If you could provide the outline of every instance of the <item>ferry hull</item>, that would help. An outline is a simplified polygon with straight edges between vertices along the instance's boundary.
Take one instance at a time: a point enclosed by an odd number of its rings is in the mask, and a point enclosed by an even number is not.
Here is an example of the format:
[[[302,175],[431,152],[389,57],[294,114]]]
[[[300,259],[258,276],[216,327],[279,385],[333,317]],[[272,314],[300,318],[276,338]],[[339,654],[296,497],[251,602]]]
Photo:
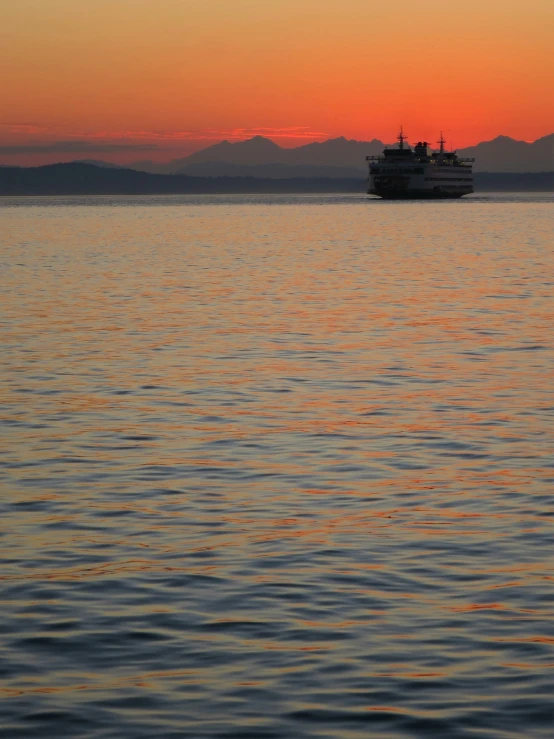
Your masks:
[[[369,189],[368,194],[376,195],[384,199],[404,200],[421,199],[458,199],[473,192],[473,190],[468,190],[464,192],[450,192],[427,189]]]

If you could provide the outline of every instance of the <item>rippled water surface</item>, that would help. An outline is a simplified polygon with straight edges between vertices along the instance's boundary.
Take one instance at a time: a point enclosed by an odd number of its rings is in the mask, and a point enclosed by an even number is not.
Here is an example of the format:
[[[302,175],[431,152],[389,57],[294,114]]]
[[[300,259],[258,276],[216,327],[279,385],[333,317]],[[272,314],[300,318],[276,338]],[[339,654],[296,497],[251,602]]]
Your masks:
[[[308,739],[358,739],[362,737],[551,737],[553,733],[552,524],[554,478],[553,201],[550,196],[487,196],[452,202],[389,203],[352,196],[5,199],[0,203],[1,321],[1,598],[0,669],[3,737],[115,739]]]

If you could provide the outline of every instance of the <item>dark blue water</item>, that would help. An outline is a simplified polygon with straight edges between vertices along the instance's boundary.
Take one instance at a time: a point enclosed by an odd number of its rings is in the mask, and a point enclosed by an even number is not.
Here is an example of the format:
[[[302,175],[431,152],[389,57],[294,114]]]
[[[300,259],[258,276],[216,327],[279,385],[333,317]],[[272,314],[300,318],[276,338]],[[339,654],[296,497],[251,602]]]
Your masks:
[[[110,739],[333,739],[433,737],[494,739],[553,736],[553,653],[554,313],[553,197],[487,195],[449,203],[388,203],[350,196],[7,199],[0,202],[1,408],[0,728],[4,737]]]

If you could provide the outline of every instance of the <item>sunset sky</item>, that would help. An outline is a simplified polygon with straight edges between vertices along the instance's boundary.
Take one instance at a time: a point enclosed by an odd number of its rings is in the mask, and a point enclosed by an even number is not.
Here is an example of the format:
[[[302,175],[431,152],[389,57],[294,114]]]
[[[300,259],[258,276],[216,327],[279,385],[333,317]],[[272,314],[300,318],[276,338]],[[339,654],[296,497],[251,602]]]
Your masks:
[[[99,158],[122,162],[142,159],[169,160],[223,139],[242,140],[260,132],[286,147],[343,135],[349,138],[393,140],[400,122],[411,137],[435,139],[440,128],[458,148],[503,134],[530,141],[554,131],[554,0],[396,0],[389,2],[366,0],[29,0],[0,0],[0,162],[28,164],[83,158]]]

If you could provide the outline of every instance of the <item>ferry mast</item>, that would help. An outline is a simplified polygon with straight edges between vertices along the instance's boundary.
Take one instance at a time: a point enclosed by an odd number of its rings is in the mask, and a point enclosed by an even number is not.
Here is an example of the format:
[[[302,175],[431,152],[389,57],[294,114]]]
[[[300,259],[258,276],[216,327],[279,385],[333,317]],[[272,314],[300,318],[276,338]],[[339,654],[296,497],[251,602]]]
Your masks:
[[[399,149],[402,150],[404,149],[404,141],[408,139],[407,138],[403,133],[403,128],[401,125],[399,134],[396,137],[399,143]]]

